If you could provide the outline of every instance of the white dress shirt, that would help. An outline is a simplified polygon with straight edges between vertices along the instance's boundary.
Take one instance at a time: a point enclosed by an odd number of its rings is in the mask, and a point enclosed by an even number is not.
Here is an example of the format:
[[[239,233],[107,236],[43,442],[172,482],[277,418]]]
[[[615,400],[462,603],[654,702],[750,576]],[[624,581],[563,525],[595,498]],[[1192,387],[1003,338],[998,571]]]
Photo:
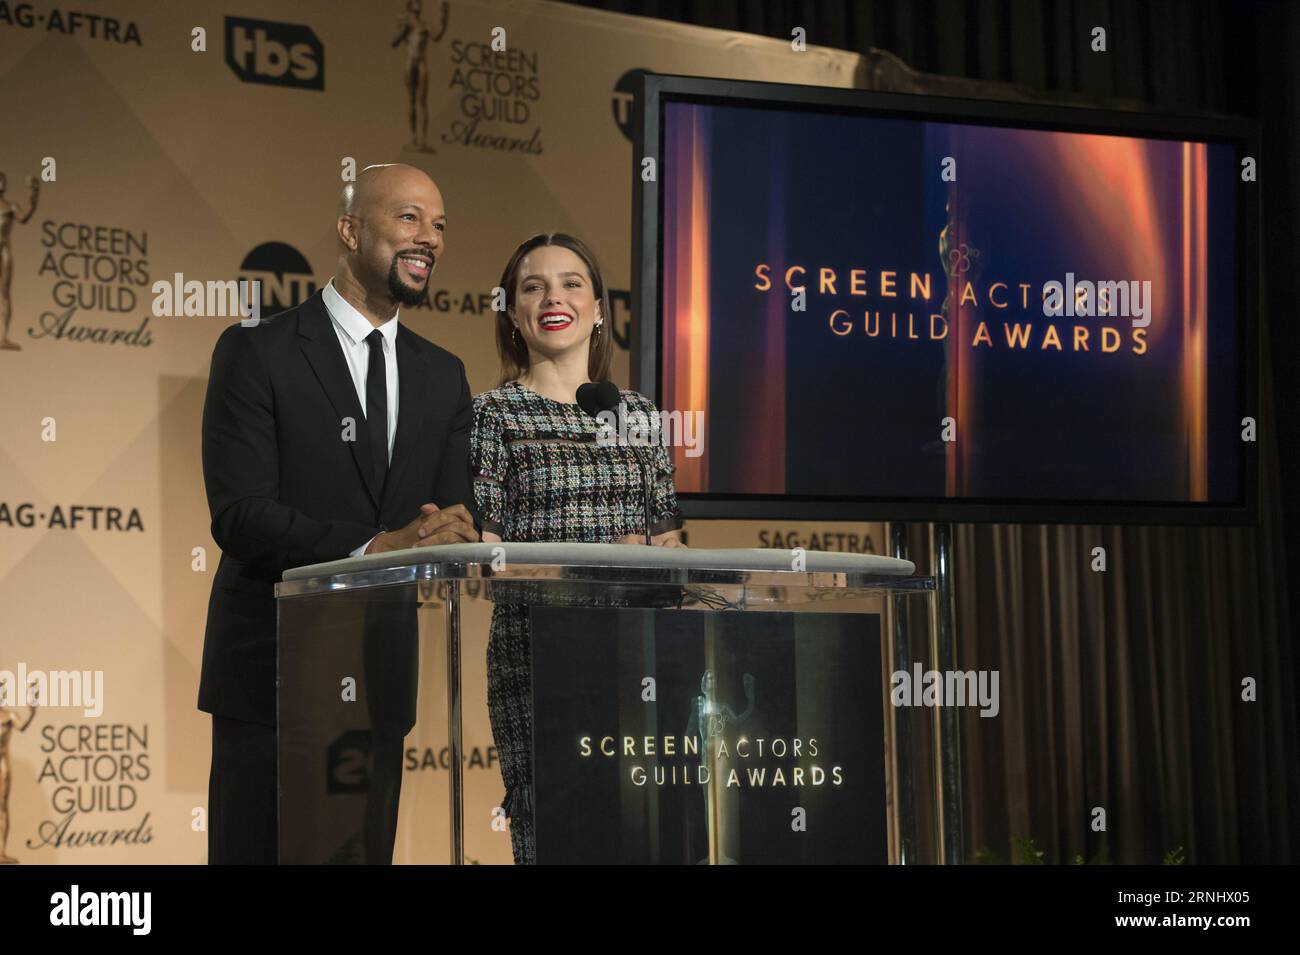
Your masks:
[[[367,338],[376,327],[336,291],[331,278],[322,291],[322,296],[354,384],[362,410],[366,412],[366,393],[370,354]],[[398,368],[395,349],[399,313],[395,312],[393,317],[377,327],[381,334],[385,364],[387,401],[387,453],[391,465],[398,412]],[[350,556],[358,556],[364,553],[370,541],[352,552]],[[359,421],[357,427],[363,427]]]

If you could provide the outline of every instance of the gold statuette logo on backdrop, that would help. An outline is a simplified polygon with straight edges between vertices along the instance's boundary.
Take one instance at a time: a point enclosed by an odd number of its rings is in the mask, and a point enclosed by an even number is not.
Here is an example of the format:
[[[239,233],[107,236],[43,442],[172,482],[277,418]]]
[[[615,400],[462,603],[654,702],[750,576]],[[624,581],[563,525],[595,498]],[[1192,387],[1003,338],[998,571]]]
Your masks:
[[[13,271],[13,261],[11,245],[11,235],[14,223],[24,224],[30,220],[35,211],[39,192],[39,183],[35,177],[27,177],[29,195],[26,209],[7,198],[7,176],[0,171],[0,350],[18,351],[21,346],[11,340],[10,333],[12,314],[11,286]],[[0,841],[0,855],[4,844]]]
[[[19,723],[16,711],[7,707],[8,699],[0,699],[0,864],[16,864],[19,860],[7,854],[7,843],[10,827],[9,799],[11,790],[12,770],[10,747],[15,732],[24,732],[30,725],[36,714],[37,706],[31,702],[32,694],[29,690],[26,719]]]
[[[437,152],[427,141],[428,121],[427,97],[429,72],[427,54],[430,45],[438,43],[447,31],[449,15],[449,6],[446,0],[441,4],[441,25],[436,35],[421,18],[422,6],[421,0],[407,0],[405,15],[399,19],[399,31],[392,43],[393,49],[404,45],[406,54],[403,76],[407,99],[410,140],[405,149],[430,153]]]

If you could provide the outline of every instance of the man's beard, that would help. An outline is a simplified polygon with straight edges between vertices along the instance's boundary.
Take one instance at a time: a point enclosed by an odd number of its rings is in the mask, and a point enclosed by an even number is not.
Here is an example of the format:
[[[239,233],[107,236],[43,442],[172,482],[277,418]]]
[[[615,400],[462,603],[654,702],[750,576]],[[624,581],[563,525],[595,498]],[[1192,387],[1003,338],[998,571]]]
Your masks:
[[[428,278],[426,278],[424,286],[417,289],[413,289],[405,285],[400,278],[398,270],[398,259],[396,255],[391,262],[388,278],[388,288],[393,298],[399,305],[412,307],[420,304],[425,301]],[[431,266],[430,273],[431,278],[432,272]]]

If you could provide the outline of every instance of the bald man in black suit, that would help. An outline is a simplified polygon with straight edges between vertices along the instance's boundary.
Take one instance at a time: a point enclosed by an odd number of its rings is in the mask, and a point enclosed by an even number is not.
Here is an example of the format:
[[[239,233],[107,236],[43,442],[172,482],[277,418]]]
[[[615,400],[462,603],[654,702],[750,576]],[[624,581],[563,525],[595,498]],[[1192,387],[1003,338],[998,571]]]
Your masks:
[[[222,551],[209,604],[198,707],[213,716],[213,749],[209,796],[209,863],[276,863],[276,606],[272,588],[287,568],[363,554],[479,539],[467,456],[473,409],[463,362],[399,323],[399,306],[419,303],[445,244],[446,216],[440,191],[425,173],[409,165],[370,166],[343,189],[337,221],[339,259],[332,280],[304,303],[248,328],[237,324],[223,331],[215,347],[203,416],[203,466],[214,539]],[[384,658],[383,670],[411,667],[409,692],[396,693],[397,703],[372,719],[386,727],[388,747],[375,763],[391,787],[378,835],[368,831],[367,861],[390,861],[400,773],[400,741],[414,719],[414,630]]]

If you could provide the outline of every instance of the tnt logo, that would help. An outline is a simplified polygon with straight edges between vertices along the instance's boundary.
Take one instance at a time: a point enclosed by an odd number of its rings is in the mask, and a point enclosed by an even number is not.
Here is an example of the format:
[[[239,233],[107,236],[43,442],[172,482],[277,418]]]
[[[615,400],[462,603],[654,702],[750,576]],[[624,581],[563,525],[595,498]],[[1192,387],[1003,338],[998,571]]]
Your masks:
[[[283,242],[266,242],[257,246],[245,256],[239,267],[239,278],[250,283],[256,281],[261,283],[261,318],[268,318],[286,309],[300,304],[316,292],[316,286],[309,262],[293,247]]]
[[[625,72],[616,82],[611,103],[614,120],[620,131],[629,142],[634,141],[634,131],[632,127],[633,98],[638,78],[642,75],[652,72],[645,69],[637,68]]]
[[[324,90],[324,51],[322,43],[308,26],[304,25],[230,17],[225,17],[225,39],[226,63],[243,82],[257,83],[320,90]]]

